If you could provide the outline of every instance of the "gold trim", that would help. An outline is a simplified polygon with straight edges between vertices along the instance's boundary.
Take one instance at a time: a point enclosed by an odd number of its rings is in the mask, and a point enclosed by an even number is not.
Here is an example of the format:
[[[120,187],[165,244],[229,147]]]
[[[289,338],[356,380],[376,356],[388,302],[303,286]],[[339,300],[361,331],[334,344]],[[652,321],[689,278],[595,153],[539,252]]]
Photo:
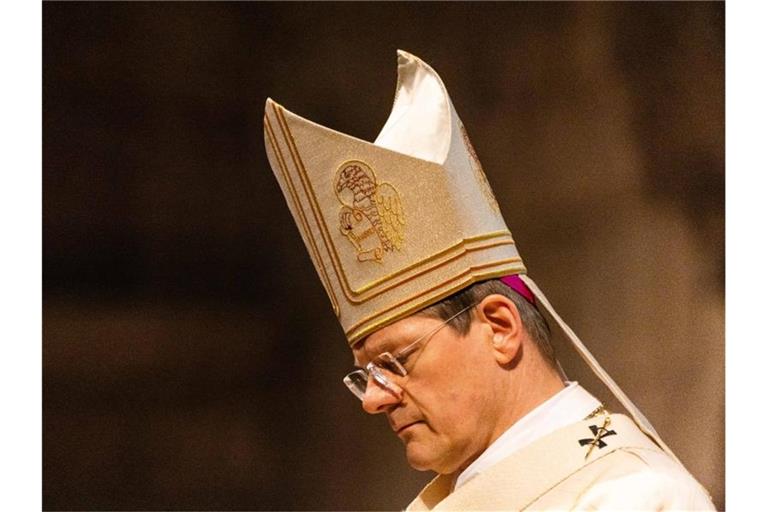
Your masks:
[[[308,198],[313,215],[318,226],[323,240],[330,257],[331,262],[341,286],[342,291],[347,299],[351,302],[357,304],[364,302],[368,299],[360,300],[355,300],[350,294],[351,288],[338,260],[338,255],[330,238],[329,231],[321,212],[316,204],[317,199],[306,175],[307,174],[291,133],[283,114],[283,109],[276,104],[272,104],[273,109],[284,139],[291,155],[292,160],[303,186],[304,192]]]
[[[377,293],[383,293],[406,282],[416,278],[424,274],[432,271],[439,267],[447,264],[454,260],[467,254],[467,253],[491,248],[502,245],[513,245],[511,241],[502,240],[498,242],[472,248],[468,248],[462,245],[462,250],[441,262],[433,267],[429,268],[421,269],[413,274],[401,280],[391,284],[382,289]],[[518,256],[517,261],[523,261]]]
[[[584,421],[591,419],[595,417],[600,414],[610,414],[604,406],[605,405],[601,404],[599,406],[588,415],[584,418]]]
[[[458,250],[457,253],[430,267],[420,269],[412,274],[377,291],[376,296],[402,284],[414,279],[424,274],[432,271],[468,253],[491,248],[503,245],[514,245],[514,242],[510,240],[503,240],[476,247],[466,247],[468,239],[454,245],[448,250],[441,251],[440,257],[451,250]],[[390,279],[391,276],[386,276],[365,287],[367,288],[372,287],[386,280]]]
[[[510,240],[504,240],[493,245],[481,246],[469,249],[471,251],[484,249],[500,245],[514,245],[514,241],[511,238],[511,233],[505,229],[463,239],[462,240],[447,248],[441,250],[428,256],[422,260],[409,265],[391,274],[370,282],[359,289],[361,293],[385,281],[407,272],[427,262],[437,259],[454,250],[460,249],[467,245],[472,243],[491,239],[503,236],[509,236]],[[451,260],[449,259],[440,264],[442,265]],[[431,268],[424,271],[432,270]],[[467,251],[459,253],[463,254]],[[405,280],[399,282],[405,282]]]
[[[283,113],[284,109],[276,104],[272,105],[282,133],[287,145],[295,167],[299,174],[305,192],[308,197],[312,211],[330,256],[331,261],[345,297],[353,304],[361,304],[417,276],[440,267],[456,258],[451,258],[436,265],[427,268],[360,299],[354,297],[362,294],[383,283],[411,270],[440,257],[453,250],[464,249],[456,257],[467,252],[479,250],[486,248],[485,246],[470,248],[465,246],[468,241],[480,240],[494,238],[501,236],[510,236],[509,240],[488,247],[506,244],[515,245],[508,230],[502,230],[461,240],[449,248],[444,249],[400,270],[365,285],[358,289],[353,289],[350,285],[335,247],[332,242],[327,225],[317,203],[317,199],[308,178],[307,173]]]
[[[264,117],[264,126],[269,143],[278,161],[278,165],[285,181],[288,186],[289,192],[294,203],[294,207],[302,224],[303,229],[310,243],[310,251],[317,263],[321,279],[326,288],[328,294],[331,301],[334,312],[339,319],[340,315],[340,308],[330,281],[327,274],[318,250],[302,208],[286,166],[285,162],[275,137],[273,128],[266,114]]]
[[[511,268],[506,268],[476,275],[472,273],[479,269],[512,263],[522,263],[520,256],[483,264],[471,267],[454,277],[453,280],[469,274],[470,278],[466,279],[435,296],[420,302],[402,311],[388,316],[370,324],[356,333],[354,331],[375,317],[386,313],[435,290],[449,285],[450,281],[422,291],[383,310],[379,311],[352,325],[345,331],[350,347],[354,345],[357,341],[374,330],[391,322],[395,319],[407,316],[456,292],[474,282],[510,274]],[[523,265],[519,273],[526,273]]]

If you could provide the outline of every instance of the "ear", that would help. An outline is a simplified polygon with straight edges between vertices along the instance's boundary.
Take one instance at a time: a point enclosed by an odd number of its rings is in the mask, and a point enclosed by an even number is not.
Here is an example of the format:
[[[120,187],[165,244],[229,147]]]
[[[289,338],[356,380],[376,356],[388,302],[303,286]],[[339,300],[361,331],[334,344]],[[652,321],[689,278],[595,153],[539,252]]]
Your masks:
[[[490,342],[496,361],[500,364],[505,365],[513,361],[520,351],[524,332],[519,312],[513,302],[505,296],[497,294],[493,294],[484,298],[477,307],[478,320],[484,324],[485,330],[490,336]]]

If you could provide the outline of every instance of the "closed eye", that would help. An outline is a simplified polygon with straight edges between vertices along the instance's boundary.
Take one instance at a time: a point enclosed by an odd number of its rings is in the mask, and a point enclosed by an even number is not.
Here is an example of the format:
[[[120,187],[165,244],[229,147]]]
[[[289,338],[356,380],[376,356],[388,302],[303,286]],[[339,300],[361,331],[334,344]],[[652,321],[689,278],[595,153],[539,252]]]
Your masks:
[[[421,343],[415,343],[402,350],[396,357],[398,361],[403,365],[411,355],[421,347]]]
[[[413,351],[407,351],[409,352],[403,354],[399,354],[396,358],[398,362],[402,365],[405,365],[409,358],[413,353]]]

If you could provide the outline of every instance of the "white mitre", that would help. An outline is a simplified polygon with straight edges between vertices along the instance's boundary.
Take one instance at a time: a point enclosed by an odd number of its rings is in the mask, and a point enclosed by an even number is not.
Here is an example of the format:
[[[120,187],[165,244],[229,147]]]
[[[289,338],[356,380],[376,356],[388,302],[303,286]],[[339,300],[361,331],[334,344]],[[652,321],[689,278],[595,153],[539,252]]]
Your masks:
[[[392,113],[374,144],[321,126],[295,115],[268,98],[264,121],[267,156],[350,345],[377,329],[420,310],[473,283],[492,278],[526,271],[475,153],[438,74],[414,55],[399,51],[398,82]]]
[[[322,126],[294,114],[267,98],[264,120],[265,143],[267,156],[312,260],[350,345],[355,344],[377,329],[412,314],[478,281],[517,274],[564,332],[574,348],[631,415],[640,428],[674,458],[676,458],[636,406],[629,399],[550,304],[545,295],[529,277],[463,125],[439,76],[430,66],[408,52],[398,51],[398,79],[393,111],[373,144]]]

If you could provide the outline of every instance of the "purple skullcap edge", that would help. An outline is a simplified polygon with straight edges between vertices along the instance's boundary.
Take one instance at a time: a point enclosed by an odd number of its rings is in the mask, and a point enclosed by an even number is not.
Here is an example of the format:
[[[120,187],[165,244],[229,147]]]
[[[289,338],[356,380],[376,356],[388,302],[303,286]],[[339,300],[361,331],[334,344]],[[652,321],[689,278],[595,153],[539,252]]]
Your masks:
[[[530,289],[521,279],[517,273],[499,278],[499,280],[523,297],[532,305],[536,308],[536,301],[534,296]]]

